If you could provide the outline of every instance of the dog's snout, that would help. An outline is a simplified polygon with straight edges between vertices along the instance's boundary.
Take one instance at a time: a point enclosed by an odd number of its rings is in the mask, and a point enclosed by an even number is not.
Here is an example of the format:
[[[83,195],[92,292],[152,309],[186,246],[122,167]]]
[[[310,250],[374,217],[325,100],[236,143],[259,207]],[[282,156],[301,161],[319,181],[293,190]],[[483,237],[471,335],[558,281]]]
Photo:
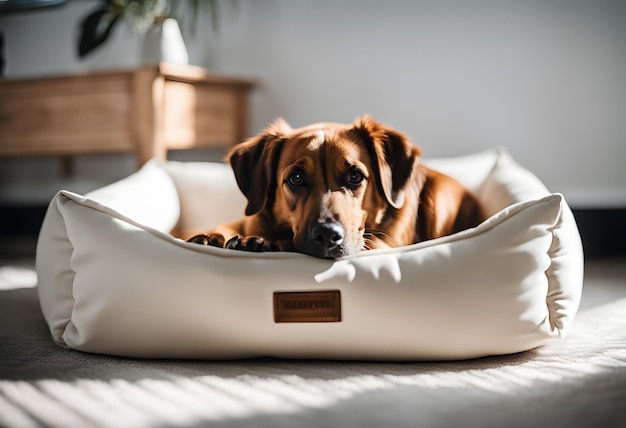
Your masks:
[[[331,249],[342,244],[345,236],[345,229],[340,223],[334,222],[321,222],[313,225],[308,232],[312,243],[319,247],[326,249]]]

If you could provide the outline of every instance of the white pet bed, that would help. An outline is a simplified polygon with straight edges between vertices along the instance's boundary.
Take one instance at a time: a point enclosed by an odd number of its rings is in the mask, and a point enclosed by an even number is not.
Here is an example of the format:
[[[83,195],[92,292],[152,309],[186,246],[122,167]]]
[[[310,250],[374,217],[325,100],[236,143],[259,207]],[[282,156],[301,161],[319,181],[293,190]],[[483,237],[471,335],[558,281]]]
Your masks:
[[[536,177],[514,162],[506,152],[498,150],[465,157],[424,161],[428,164],[455,177],[475,192],[491,217],[476,228],[447,237],[401,248],[365,252],[335,262],[293,253],[250,253],[186,243],[167,234],[172,228],[209,230],[215,224],[242,216],[245,202],[227,165],[203,163],[150,162],[138,172],[121,181],[84,196],[65,191],[59,192],[50,204],[38,241],[37,262],[41,306],[54,340],[62,346],[89,352],[135,357],[225,359],[264,356],[295,358],[367,359],[391,360],[460,359],[528,350],[562,337],[574,318],[581,294],[583,266],[582,246],[574,219],[561,194],[550,194]],[[341,315],[332,322],[275,322],[275,293],[338,291]]]

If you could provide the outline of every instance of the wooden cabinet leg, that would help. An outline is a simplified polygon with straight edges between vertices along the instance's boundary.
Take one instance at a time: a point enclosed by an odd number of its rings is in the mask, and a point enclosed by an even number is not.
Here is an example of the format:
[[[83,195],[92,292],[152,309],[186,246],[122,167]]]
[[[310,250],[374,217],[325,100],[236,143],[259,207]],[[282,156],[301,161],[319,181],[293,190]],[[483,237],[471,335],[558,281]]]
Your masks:
[[[71,156],[60,156],[58,159],[58,175],[63,178],[67,178],[73,176],[74,172],[74,158]]]
[[[166,159],[167,155],[163,132],[163,94],[165,81],[163,75],[159,73],[157,69],[149,68],[136,71],[133,76],[131,96],[132,102],[131,134],[134,141],[138,168],[153,158]]]

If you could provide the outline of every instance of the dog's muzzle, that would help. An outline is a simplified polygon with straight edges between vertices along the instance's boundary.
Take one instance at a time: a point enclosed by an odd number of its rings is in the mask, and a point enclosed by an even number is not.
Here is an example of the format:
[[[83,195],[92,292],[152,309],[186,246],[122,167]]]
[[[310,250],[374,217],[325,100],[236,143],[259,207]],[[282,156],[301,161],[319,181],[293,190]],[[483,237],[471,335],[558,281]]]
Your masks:
[[[320,222],[312,225],[309,229],[309,242],[313,255],[317,257],[328,258],[335,258],[340,257],[342,252],[341,245],[343,244],[345,236],[345,230],[342,224],[335,222]]]

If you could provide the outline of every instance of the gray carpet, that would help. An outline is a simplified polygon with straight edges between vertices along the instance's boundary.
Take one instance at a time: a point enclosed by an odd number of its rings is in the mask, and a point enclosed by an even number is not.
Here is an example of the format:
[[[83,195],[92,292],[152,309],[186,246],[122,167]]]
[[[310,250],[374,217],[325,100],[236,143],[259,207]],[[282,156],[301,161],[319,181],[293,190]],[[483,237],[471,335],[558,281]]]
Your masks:
[[[215,426],[234,427],[516,427],[626,427],[626,259],[595,261],[587,264],[582,306],[574,324],[565,339],[553,345],[520,354],[456,362],[381,363],[260,359],[239,361],[174,361],[136,360],[89,354],[63,349],[53,343],[39,309],[31,260],[0,263],[0,426],[13,427],[49,426],[56,427],[90,426],[115,427]]]

